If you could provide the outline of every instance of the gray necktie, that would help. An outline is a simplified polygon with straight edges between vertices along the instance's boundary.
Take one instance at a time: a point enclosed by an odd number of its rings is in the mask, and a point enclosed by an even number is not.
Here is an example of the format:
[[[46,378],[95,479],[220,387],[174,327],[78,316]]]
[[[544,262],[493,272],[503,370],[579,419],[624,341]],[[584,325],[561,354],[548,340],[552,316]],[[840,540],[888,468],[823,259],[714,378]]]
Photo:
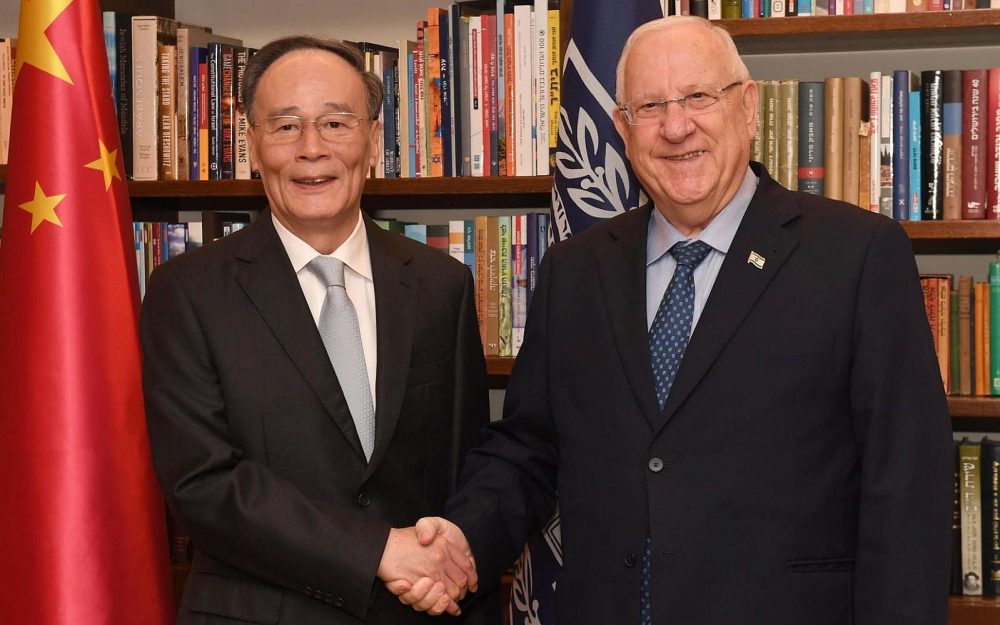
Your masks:
[[[375,434],[375,416],[357,314],[355,309],[346,292],[344,280],[344,262],[331,257],[318,256],[309,263],[308,268],[327,285],[327,294],[321,309],[318,326],[321,337],[342,389],[357,430],[366,459],[370,459],[374,448]]]

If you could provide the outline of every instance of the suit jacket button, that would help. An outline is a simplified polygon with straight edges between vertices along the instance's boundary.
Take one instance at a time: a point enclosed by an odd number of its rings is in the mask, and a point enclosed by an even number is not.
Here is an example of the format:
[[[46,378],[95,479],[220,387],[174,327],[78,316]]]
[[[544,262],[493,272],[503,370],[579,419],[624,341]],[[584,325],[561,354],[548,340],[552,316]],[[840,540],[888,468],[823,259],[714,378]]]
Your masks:
[[[625,567],[631,568],[635,565],[636,557],[634,553],[630,552],[626,552],[624,559]]]
[[[336,597],[333,601],[333,605],[341,609],[344,605],[344,599],[340,597]]]
[[[312,597],[313,591],[313,589],[311,587],[307,586],[304,591],[307,596]]]
[[[357,503],[362,507],[368,507],[372,502],[372,498],[367,492],[363,492],[358,495]]]
[[[648,467],[650,471],[656,473],[660,472],[664,468],[664,464],[661,458],[655,456],[650,459],[648,463]]]

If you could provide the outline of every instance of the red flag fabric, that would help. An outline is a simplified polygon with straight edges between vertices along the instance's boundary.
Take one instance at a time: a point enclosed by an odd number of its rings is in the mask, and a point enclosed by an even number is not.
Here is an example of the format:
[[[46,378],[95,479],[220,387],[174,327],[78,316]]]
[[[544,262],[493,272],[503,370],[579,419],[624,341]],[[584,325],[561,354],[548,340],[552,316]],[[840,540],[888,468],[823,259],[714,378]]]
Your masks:
[[[174,619],[163,501],[152,472],[141,394],[140,352],[137,333],[138,293],[131,215],[124,176],[99,9],[96,0],[22,0],[21,7],[0,266],[0,526],[6,564],[0,568],[0,621],[36,625],[165,625]]]

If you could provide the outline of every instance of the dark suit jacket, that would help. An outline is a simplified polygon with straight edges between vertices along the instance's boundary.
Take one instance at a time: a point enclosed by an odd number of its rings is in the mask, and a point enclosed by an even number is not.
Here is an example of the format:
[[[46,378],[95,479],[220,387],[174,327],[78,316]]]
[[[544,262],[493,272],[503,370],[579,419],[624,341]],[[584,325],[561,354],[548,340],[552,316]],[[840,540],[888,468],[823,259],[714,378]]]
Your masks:
[[[366,223],[375,289],[377,322],[376,441],[371,463],[366,463],[348,407],[296,277],[267,212],[249,228],[169,262],[154,273],[144,301],[141,325],[147,418],[155,468],[168,502],[190,533],[196,552],[179,619],[183,623],[379,624],[430,623],[388,593],[375,576],[390,526],[407,527],[422,516],[440,514],[447,496],[454,490],[460,460],[479,437],[488,415],[485,367],[475,313],[472,278],[467,268],[442,253]]]
[[[624,214],[552,248],[546,255],[527,324],[527,334],[508,385],[504,421],[491,425],[487,442],[468,456],[459,495],[449,502],[449,514],[470,537],[481,574],[488,580],[512,560],[527,534],[546,520],[558,494],[564,566],[556,588],[559,623],[573,625],[638,623],[640,565],[647,535],[651,538],[653,623],[688,625],[944,625],[946,616],[952,472],[950,424],[909,240],[895,222],[844,204],[783,189],[756,163],[760,183],[728,253],[685,354],[664,410],[657,409],[650,363],[645,312],[645,250],[650,207]],[[747,262],[752,250],[765,258],[761,269]]]

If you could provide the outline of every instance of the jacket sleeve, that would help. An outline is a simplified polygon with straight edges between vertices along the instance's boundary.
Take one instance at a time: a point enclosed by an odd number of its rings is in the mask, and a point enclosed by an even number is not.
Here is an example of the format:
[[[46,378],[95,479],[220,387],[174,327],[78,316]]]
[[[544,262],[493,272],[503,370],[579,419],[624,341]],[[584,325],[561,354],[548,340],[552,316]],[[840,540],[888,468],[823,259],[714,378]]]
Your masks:
[[[875,229],[859,279],[854,328],[854,359],[851,366],[850,399],[858,448],[861,455],[861,477],[854,587],[854,622],[860,625],[907,623],[914,625],[943,625],[946,621],[953,486],[951,424],[909,240],[898,224],[884,219]]]
[[[487,427],[485,442],[467,455],[459,491],[446,505],[446,516],[458,525],[470,541],[482,588],[496,583],[520,552],[529,533],[541,527],[555,509],[558,459],[555,428],[548,408],[548,382],[545,329],[549,314],[548,290],[555,249],[551,249],[545,256],[527,320],[525,338],[508,382],[504,405],[504,418]]]

